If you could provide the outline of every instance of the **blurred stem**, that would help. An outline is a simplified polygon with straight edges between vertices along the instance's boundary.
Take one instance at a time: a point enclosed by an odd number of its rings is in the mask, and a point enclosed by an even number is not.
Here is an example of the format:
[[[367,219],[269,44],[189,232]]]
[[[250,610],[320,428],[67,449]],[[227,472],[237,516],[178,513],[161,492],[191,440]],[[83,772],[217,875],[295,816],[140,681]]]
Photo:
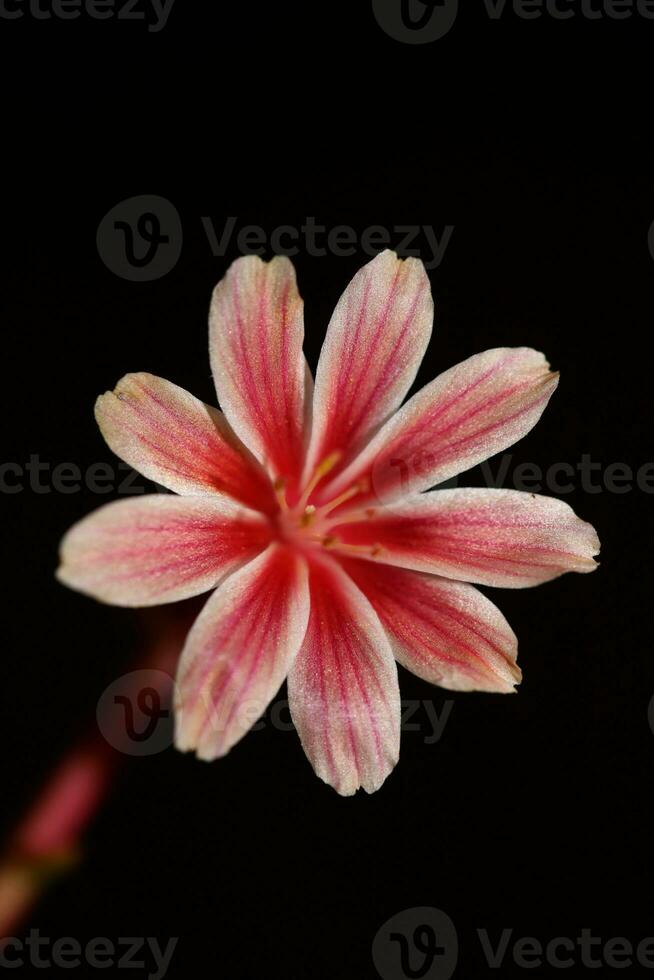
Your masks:
[[[110,745],[95,726],[58,764],[9,840],[0,863],[0,941],[10,936],[29,914],[35,903],[52,882],[75,866],[81,858],[81,845],[83,834],[112,788],[117,770],[129,757],[115,748],[127,736],[116,720],[116,731]],[[130,670],[151,669],[173,678],[178,658],[195,610],[193,603],[184,603],[177,606],[145,611],[141,614],[147,655],[131,666]],[[169,697],[172,684],[162,684],[162,702]]]

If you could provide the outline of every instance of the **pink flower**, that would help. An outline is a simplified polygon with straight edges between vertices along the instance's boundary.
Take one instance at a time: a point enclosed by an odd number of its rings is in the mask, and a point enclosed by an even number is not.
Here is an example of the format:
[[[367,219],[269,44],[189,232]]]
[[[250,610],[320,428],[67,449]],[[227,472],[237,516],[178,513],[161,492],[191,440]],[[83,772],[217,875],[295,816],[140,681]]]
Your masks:
[[[471,584],[525,588],[570,571],[591,572],[599,545],[595,530],[559,500],[500,488],[428,490],[515,443],[536,424],[558,382],[542,354],[527,348],[488,350],[444,372],[401,407],[430,339],[434,307],[423,263],[385,251],[360,270],[341,297],[328,328],[314,384],[303,354],[303,309],[291,262],[279,256],[267,264],[254,256],[237,259],[214,292],[210,317],[210,358],[222,414],[171,383],[146,373],[127,375],[96,403],[96,417],[109,447],[138,471],[174,492],[110,503],[72,528],[63,540],[60,581],[105,602],[141,607],[181,599],[215,589],[188,635],[177,674],[176,743],[207,761],[226,754],[266,708],[286,678],[291,715],[315,772],[341,794],[377,790],[398,760],[401,712],[396,660],[422,678],[449,689],[512,692],[520,677],[516,638],[499,610]]]

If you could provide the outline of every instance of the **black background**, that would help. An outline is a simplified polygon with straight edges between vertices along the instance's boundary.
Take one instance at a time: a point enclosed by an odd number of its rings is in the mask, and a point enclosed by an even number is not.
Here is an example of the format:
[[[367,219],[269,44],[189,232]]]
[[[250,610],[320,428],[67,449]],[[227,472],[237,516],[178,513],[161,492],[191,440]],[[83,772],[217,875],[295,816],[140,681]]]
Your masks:
[[[0,309],[4,362],[2,460],[25,464],[33,452],[50,464],[114,462],[93,421],[93,400],[127,371],[146,369],[212,400],[205,322],[211,290],[237,252],[234,241],[224,258],[213,257],[199,218],[263,226],[300,225],[309,214],[326,226],[424,224],[455,227],[442,264],[430,273],[437,308],[435,332],[415,387],[474,352],[502,345],[535,346],[561,371],[561,384],[538,427],[511,451],[514,463],[619,462],[637,468],[652,460],[651,356],[654,265],[647,238],[654,215],[645,89],[654,22],[488,20],[480,8],[466,10],[448,37],[425,47],[398,44],[380,32],[368,5],[274,5],[208,13],[179,0],[167,28],[156,36],[137,23],[0,22],[6,106]],[[342,799],[314,776],[295,735],[266,725],[211,766],[169,751],[127,763],[109,801],[86,835],[84,863],[46,895],[31,921],[50,937],[180,936],[169,976],[372,978],[371,942],[392,914],[421,904],[442,909],[455,921],[462,950],[457,977],[489,976],[474,930],[513,928],[515,937],[577,937],[584,926],[603,938],[654,936],[651,900],[651,785],[654,750],[647,709],[654,690],[650,633],[652,496],[635,487],[624,494],[584,491],[579,477],[567,501],[599,529],[602,567],[592,576],[568,576],[534,590],[489,591],[519,636],[524,683],[515,698],[440,692],[401,670],[402,697],[455,703],[440,743],[424,744],[429,730],[403,733],[400,764],[377,795]],[[2,829],[9,832],[47,773],[93,718],[98,696],[140,653],[137,615],[95,604],[54,583],[57,544],[66,527],[104,501],[89,492],[39,494],[29,489],[1,497],[3,538]],[[161,194],[177,207],[185,230],[182,258],[171,273],[154,283],[125,282],[103,265],[95,244],[98,222],[117,202],[137,194]],[[313,257],[301,252],[295,260],[306,309],[307,353],[314,369],[331,309],[366,255]],[[460,485],[483,480],[476,469]]]

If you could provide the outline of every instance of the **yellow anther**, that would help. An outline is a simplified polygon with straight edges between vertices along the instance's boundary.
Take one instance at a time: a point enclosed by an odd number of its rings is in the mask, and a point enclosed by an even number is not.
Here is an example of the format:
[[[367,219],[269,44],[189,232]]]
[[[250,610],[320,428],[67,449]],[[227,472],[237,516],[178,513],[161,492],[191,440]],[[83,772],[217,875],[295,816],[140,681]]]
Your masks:
[[[304,491],[299,502],[300,507],[305,505],[314,489],[325,475],[332,470],[342,457],[342,451],[336,450],[326,457],[316,468],[312,477]]]
[[[342,451],[336,450],[326,457],[318,466],[316,470],[316,477],[321,478],[334,468],[334,466],[339,462],[342,457]]]

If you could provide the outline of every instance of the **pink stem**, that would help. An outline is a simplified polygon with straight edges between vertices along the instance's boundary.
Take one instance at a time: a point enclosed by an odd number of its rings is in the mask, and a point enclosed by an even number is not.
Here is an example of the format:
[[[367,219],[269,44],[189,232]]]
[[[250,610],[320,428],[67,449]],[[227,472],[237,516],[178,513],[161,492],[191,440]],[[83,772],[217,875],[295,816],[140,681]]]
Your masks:
[[[117,767],[129,757],[119,750],[121,743],[129,737],[117,714],[111,718],[116,730],[101,735],[96,727],[61,761],[11,837],[0,863],[0,945],[25,918],[49,883],[77,863],[82,835],[111,789]],[[158,689],[164,705],[170,694],[178,657],[191,620],[189,604],[143,613],[147,636],[148,657],[131,669],[152,669],[152,686]],[[135,683],[133,694],[137,695],[140,684]]]

